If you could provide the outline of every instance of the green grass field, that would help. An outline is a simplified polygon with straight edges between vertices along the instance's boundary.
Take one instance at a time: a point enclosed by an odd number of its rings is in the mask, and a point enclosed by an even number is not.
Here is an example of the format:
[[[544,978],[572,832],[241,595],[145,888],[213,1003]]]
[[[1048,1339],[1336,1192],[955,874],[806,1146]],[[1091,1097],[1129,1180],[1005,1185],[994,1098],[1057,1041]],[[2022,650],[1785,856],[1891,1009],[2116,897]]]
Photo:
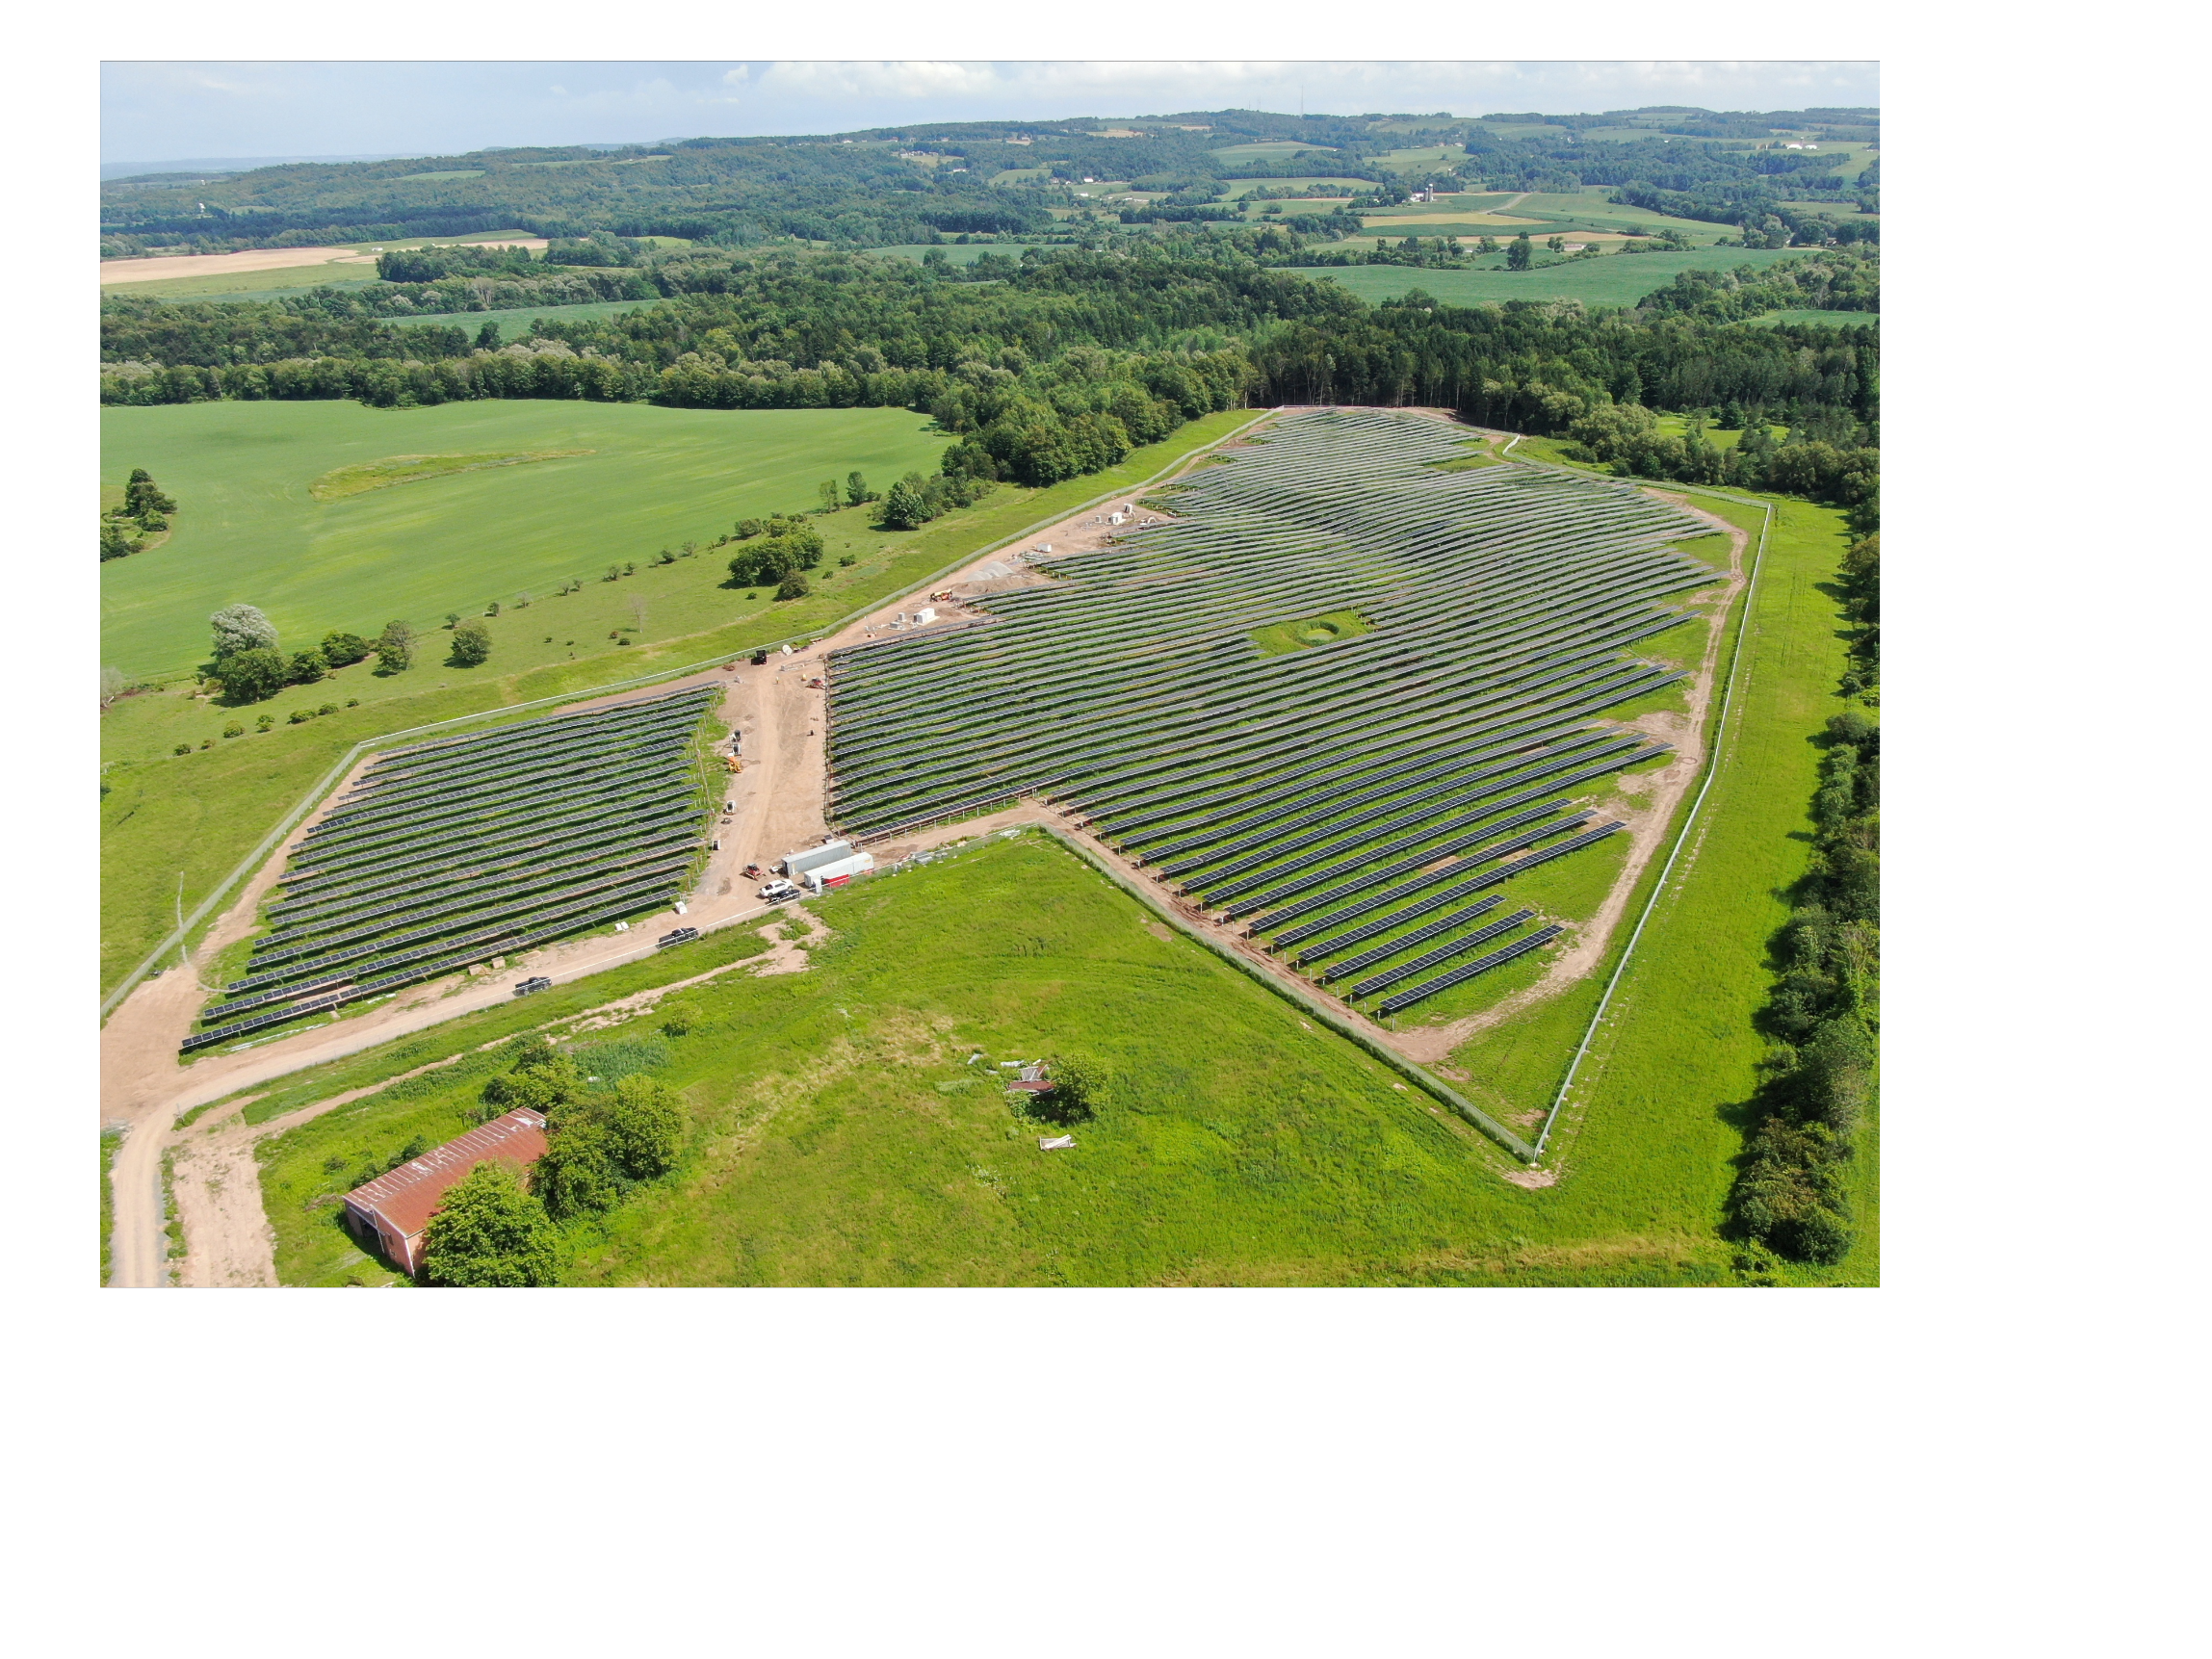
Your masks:
[[[1254,631],[1250,635],[1262,656],[1276,656],[1354,637],[1372,632],[1373,624],[1357,611],[1346,609],[1267,626]]]
[[[195,695],[189,682],[122,699],[102,716],[102,992],[116,985],[174,924],[180,878],[189,912],[355,741],[669,669],[828,627],[849,612],[912,588],[971,553],[1100,495],[1130,490],[1183,455],[1219,439],[1252,417],[1236,409],[1194,421],[1164,442],[1134,452],[1120,467],[1035,492],[1002,485],[981,502],[912,532],[875,530],[871,509],[850,509],[817,520],[827,548],[811,598],[782,603],[727,586],[727,553],[649,565],[613,583],[597,580],[605,561],[581,565],[585,587],[489,619],[495,649],[485,665],[458,669],[444,662],[444,635],[433,631],[410,672],[385,677],[364,662],[252,708],[235,712]],[[541,476],[565,463],[551,462],[375,492],[361,501],[429,494],[483,478]],[[224,740],[218,734],[232,721],[249,726],[264,709],[279,715],[275,730]],[[158,415],[244,408],[327,410],[354,406],[210,404],[142,412]],[[506,405],[512,410],[670,412],[620,405]],[[340,712],[298,725],[283,721],[290,709],[338,702]],[[792,486],[802,497],[812,489],[804,472]],[[170,754],[179,741],[194,746],[186,757]],[[607,635],[633,627],[620,645]]]
[[[1334,146],[1304,143],[1292,141],[1274,141],[1227,145],[1211,149],[1208,153],[1217,161],[1234,164],[1255,161],[1271,161],[1287,158],[1304,151],[1334,153]]]
[[[323,286],[353,291],[377,281],[375,264],[325,263],[313,265],[113,284],[101,288],[102,297],[125,297],[172,302],[258,301],[301,295]]]
[[[1221,180],[1228,200],[1236,201],[1262,188],[1288,188],[1310,193],[1316,197],[1343,197],[1373,188],[1371,181],[1317,175],[1310,177]],[[1286,200],[1285,212],[1293,211]]]
[[[1458,144],[1432,144],[1390,151],[1373,158],[1380,165],[1399,171],[1423,172],[1454,165],[1466,159],[1465,146]]]
[[[1501,303],[1514,299],[1577,299],[1590,306],[1632,306],[1645,295],[1669,285],[1678,272],[1695,270],[1729,270],[1743,265],[1763,266],[1790,256],[1791,250],[1711,249],[1679,252],[1602,256],[1523,272],[1480,270],[1441,271],[1391,265],[1298,268],[1298,274],[1336,281],[1370,303],[1394,298],[1417,287],[1447,304],[1462,305]]]
[[[544,596],[568,577],[596,578],[611,561],[645,560],[672,542],[712,539],[741,517],[810,507],[820,480],[859,469],[883,486],[909,469],[932,470],[948,439],[907,410],[695,411],[592,402],[480,401],[399,411],[330,402],[221,402],[103,410],[103,474],[116,479],[145,466],[185,507],[165,549],[103,565],[102,659],[134,676],[177,674],[204,659],[208,613],[237,600],[260,605],[287,639],[309,642],[334,627],[371,635],[394,616],[428,630],[451,609],[468,613],[526,591]],[[330,502],[313,500],[308,487],[324,474],[394,456],[590,449],[588,455],[459,475]]]
[[[102,296],[122,295],[170,301],[262,300],[303,294],[318,286],[358,288],[377,280],[374,263],[321,262],[270,270],[223,272],[178,277],[158,277],[102,286]],[[413,238],[385,243],[333,244],[350,256],[366,255],[374,249],[391,250],[529,238],[532,233],[518,229],[442,239]],[[147,261],[149,268],[163,262]]]
[[[1626,1179],[1672,1185],[1676,1204],[1719,1211],[1764,1043],[1750,1023],[1771,988],[1764,945],[1788,915],[1783,893],[1805,870],[1817,756],[1812,738],[1840,704],[1835,690],[1843,657],[1833,580],[1845,536],[1836,511],[1778,499],[1777,523],[1748,633],[1738,691],[1742,719],[1708,799],[1685,877],[1669,884],[1581,1074],[1555,1143],[1573,1175],[1557,1191],[1600,1190]],[[1871,1126],[1862,1136],[1856,1170],[1859,1237],[1849,1257],[1833,1267],[1793,1270],[1798,1283],[1869,1284],[1879,1280],[1878,1135]],[[1542,1065],[1523,1064],[1516,1103],[1547,1106],[1560,1076],[1560,1052],[1548,1041]],[[1508,1028],[1461,1050],[1454,1061],[1471,1071],[1493,1070],[1497,1048],[1529,1039]],[[1576,1039],[1596,995],[1594,986],[1573,1023]],[[1739,520],[1757,515],[1695,497]]]
[[[1579,192],[1551,194],[1540,193],[1525,194],[1512,210],[1515,214],[1544,220],[1569,220],[1596,226],[1621,228],[1638,224],[1652,231],[1670,228],[1704,246],[1722,236],[1734,234],[1733,227],[1708,221],[1678,218],[1632,206],[1614,204],[1609,198],[1611,191],[1604,187],[1589,187]]]
[[[697,1020],[658,1069],[690,1102],[695,1126],[683,1166],[602,1222],[568,1230],[566,1278],[574,1283],[744,1284],[1626,1283],[1720,1280],[1723,1264],[1687,1214],[1661,1239],[1551,1225],[1552,1196],[1508,1185],[1487,1143],[1376,1062],[1187,940],[1044,837],[1030,833],[812,905],[830,931],[806,973],[755,980],[736,972],[684,994]],[[265,1150],[263,1185],[287,1283],[388,1283],[335,1224],[331,1186],[417,1133],[439,1139],[464,1127],[486,1072],[473,1057],[467,1075],[425,1078],[292,1131]],[[1045,1154],[970,1053],[980,1046],[992,1062],[1066,1049],[1096,1052],[1118,1073],[1123,1103],[1077,1130],[1073,1154]],[[591,1036],[597,1042],[659,1033],[650,1017]],[[291,1081],[285,1102],[340,1084],[337,1075]],[[445,1031],[444,1051],[494,1033]],[[711,939],[696,949],[691,973],[716,959]]]

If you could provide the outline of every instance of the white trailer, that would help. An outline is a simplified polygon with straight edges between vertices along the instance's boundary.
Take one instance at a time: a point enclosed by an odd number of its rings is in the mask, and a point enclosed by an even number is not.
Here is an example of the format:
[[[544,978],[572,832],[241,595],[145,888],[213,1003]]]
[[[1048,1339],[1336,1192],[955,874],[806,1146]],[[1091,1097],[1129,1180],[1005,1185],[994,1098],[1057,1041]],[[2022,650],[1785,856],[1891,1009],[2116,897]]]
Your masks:
[[[815,868],[851,856],[854,850],[848,841],[831,840],[820,844],[786,855],[775,867],[785,874],[794,879]]]
[[[854,876],[872,871],[876,866],[872,855],[865,851],[858,851],[844,859],[811,868],[800,877],[801,883],[808,892],[818,896],[830,888],[844,885]]]

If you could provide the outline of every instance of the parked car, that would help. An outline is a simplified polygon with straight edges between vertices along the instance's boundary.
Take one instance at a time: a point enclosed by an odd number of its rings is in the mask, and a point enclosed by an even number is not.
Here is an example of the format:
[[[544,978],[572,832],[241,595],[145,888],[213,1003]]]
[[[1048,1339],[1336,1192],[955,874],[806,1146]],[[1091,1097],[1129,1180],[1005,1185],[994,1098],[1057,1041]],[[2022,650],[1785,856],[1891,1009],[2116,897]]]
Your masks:
[[[780,878],[769,882],[759,890],[759,897],[768,902],[780,903],[802,896],[800,889],[791,881]]]
[[[521,997],[552,989],[553,981],[548,977],[540,975],[527,978],[514,987],[513,996]]]

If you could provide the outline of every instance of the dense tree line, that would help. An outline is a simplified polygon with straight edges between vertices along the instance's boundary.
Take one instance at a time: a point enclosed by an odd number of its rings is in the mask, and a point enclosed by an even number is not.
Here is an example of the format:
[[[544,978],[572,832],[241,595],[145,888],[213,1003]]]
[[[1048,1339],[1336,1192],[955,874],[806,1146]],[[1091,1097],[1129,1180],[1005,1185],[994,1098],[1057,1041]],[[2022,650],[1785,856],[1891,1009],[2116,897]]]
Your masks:
[[[103,401],[149,404],[217,398],[351,398],[387,408],[480,398],[639,400],[698,408],[908,407],[933,415],[955,438],[946,475],[1038,484],[1106,467],[1196,415],[1251,402],[1444,405],[1479,424],[1571,437],[1630,476],[1750,484],[1851,505],[1872,499],[1879,396],[1878,343],[1872,330],[1730,326],[1724,318],[1779,300],[1831,304],[1878,300],[1872,261],[1838,254],[1757,273],[1707,273],[1674,285],[1644,309],[1592,312],[1571,302],[1452,308],[1419,292],[1372,308],[1340,287],[1263,266],[1264,233],[1178,238],[1135,250],[1028,252],[995,282],[961,282],[901,259],[776,253],[683,262],[716,287],[616,318],[540,321],[527,342],[474,345],[465,330],[310,317],[282,305],[185,306],[137,300],[109,313]],[[1649,411],[1715,412],[1746,433],[1733,454],[1659,431]]]
[[[1743,320],[1784,308],[1876,312],[1881,308],[1879,256],[1872,249],[1790,258],[1759,270],[1753,267],[1679,272],[1669,287],[1656,291],[1637,302],[1640,311],[1686,315],[1720,322]]]
[[[1879,726],[1864,706],[1880,696],[1870,618],[1878,567],[1878,541],[1861,537],[1845,557],[1844,575],[1853,613],[1863,621],[1843,687],[1854,703],[1828,722],[1813,810],[1815,829],[1813,864],[1793,893],[1793,911],[1775,946],[1778,975],[1759,1022],[1772,1041],[1731,1205],[1733,1224],[1753,1246],[1797,1259],[1825,1263],[1841,1259],[1853,1238],[1847,1177],[1857,1132],[1875,1102],[1879,1012]]]

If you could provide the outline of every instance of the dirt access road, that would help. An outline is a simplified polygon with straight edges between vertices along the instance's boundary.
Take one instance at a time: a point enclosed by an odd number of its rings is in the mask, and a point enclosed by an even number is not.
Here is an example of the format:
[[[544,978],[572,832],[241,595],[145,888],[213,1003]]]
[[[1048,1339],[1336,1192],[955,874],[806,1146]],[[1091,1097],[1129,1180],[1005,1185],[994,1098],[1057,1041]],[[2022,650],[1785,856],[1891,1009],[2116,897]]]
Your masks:
[[[348,246],[310,246],[246,250],[221,254],[102,260],[99,267],[101,287],[184,277],[231,275],[273,270],[333,265],[375,265],[377,255]],[[470,247],[518,247],[539,250],[549,246],[543,237],[469,243]]]

